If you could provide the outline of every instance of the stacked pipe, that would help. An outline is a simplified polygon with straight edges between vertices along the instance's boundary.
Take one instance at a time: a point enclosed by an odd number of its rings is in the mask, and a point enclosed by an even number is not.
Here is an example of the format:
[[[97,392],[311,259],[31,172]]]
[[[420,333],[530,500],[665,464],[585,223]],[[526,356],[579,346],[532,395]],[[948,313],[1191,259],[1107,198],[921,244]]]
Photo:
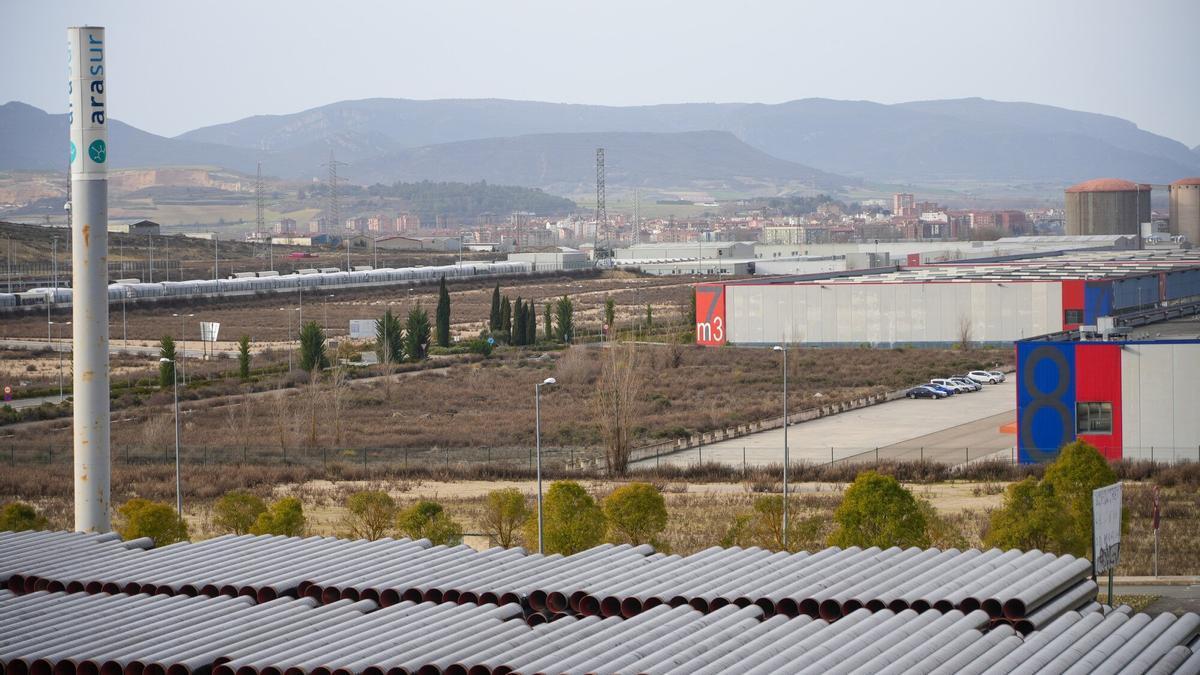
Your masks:
[[[58,531],[22,531],[18,532],[0,532],[0,583],[9,586],[11,590],[19,592],[24,588],[27,573],[31,570],[45,569],[50,565],[95,563],[100,564],[117,564],[118,560],[128,559],[133,552],[152,547],[153,543],[148,537],[125,542],[115,533],[102,534]]]
[[[146,551],[108,539],[50,539],[42,551],[37,539],[0,539],[0,575],[8,569],[8,587],[13,591],[53,590],[201,595],[248,595],[265,602],[284,595],[309,597],[323,601],[370,599],[386,606],[402,601],[523,603],[547,620],[561,614],[631,617],[656,605],[689,605],[703,612],[729,605],[761,607],[765,615],[808,616],[833,621],[860,609],[985,611],[994,623],[1007,622],[1026,633],[1090,602],[1096,590],[1087,560],[1033,551],[829,548],[812,553],[773,552],[758,548],[711,548],[686,556],[656,554],[651,547],[607,544],[569,556],[528,554],[521,548],[475,551],[465,546],[433,546],[426,540],[344,540],[328,537],[264,536],[223,536],[198,543],[182,543]]]
[[[43,591],[22,596],[0,593],[0,664],[5,674],[189,675],[206,671],[219,675],[399,675],[403,673],[626,672],[665,673],[888,673],[1195,673],[1200,666],[1196,652],[1200,615],[1133,615],[1126,607],[1106,614],[1093,605],[1084,612],[1070,611],[1024,638],[1006,624],[987,630],[990,620],[985,611],[856,610],[835,623],[812,617],[766,616],[761,607],[727,605],[704,614],[688,606],[657,605],[632,618],[570,617],[532,627],[517,619],[523,611],[519,605],[420,603],[404,601],[383,609],[371,601],[340,600],[323,606],[310,599],[280,598],[256,605],[252,598],[48,593]]]

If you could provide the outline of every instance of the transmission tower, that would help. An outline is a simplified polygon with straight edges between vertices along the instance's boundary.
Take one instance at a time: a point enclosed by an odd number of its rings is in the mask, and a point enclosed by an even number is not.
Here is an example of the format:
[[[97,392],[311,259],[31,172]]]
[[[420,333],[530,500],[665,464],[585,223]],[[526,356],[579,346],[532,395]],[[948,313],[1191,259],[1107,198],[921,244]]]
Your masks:
[[[265,231],[265,193],[261,169],[261,162],[257,162],[257,167],[255,187],[256,211],[256,231],[261,239]]]
[[[593,247],[594,254],[597,259],[608,256],[609,245],[608,236],[606,206],[605,167],[605,151],[602,147],[596,149],[596,202],[595,225]],[[604,231],[604,248],[599,247],[600,237],[600,231],[603,227]]]
[[[341,223],[337,193],[337,187],[338,181],[337,168],[340,164],[345,167],[346,163],[337,161],[335,158],[333,149],[331,149],[329,162],[324,166],[328,167],[329,182],[328,183],[328,201],[326,219],[331,232],[336,232]]]
[[[641,243],[640,240],[640,219],[639,215],[640,197],[639,190],[635,187],[634,196],[634,204],[633,227],[632,242],[635,246]]]

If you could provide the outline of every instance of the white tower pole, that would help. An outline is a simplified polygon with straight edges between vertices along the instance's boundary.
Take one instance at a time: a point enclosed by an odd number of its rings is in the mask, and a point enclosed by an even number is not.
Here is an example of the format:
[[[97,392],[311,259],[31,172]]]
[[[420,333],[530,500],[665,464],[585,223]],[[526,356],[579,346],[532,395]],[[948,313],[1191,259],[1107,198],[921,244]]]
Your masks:
[[[69,99],[72,208],[73,350],[75,530],[90,532],[110,531],[110,433],[107,274],[107,172],[106,41],[103,27],[73,27],[68,29],[70,56]]]

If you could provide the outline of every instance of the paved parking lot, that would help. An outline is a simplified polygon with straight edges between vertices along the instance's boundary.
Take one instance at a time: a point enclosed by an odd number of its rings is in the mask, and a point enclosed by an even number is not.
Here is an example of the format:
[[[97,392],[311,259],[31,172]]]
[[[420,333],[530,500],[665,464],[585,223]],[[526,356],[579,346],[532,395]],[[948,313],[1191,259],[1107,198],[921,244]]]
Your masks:
[[[1005,383],[985,386],[982,391],[956,395],[945,399],[903,399],[792,425],[788,431],[789,450],[792,463],[830,463],[832,457],[834,461],[874,461],[877,448],[880,459],[926,460],[957,463],[989,456],[1010,457],[1016,436],[1000,432],[1000,427],[1015,420],[1015,383],[1011,376]],[[741,465],[744,457],[747,465],[756,466],[782,463],[783,429],[775,429],[661,457],[657,461],[663,464],[689,465],[701,460]],[[635,463],[635,467],[655,466],[654,458]]]

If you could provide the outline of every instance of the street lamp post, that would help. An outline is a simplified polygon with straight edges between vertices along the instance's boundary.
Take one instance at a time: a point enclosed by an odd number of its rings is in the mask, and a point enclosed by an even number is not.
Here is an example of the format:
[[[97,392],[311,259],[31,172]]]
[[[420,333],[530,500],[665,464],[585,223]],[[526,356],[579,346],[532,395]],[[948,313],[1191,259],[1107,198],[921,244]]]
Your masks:
[[[537,491],[538,542],[538,554],[544,553],[543,540],[543,506],[541,446],[540,441],[540,387],[557,384],[555,378],[551,377],[535,385],[535,428]]]
[[[63,350],[60,344],[56,344],[52,343],[51,348],[58,352],[58,368],[59,390],[59,397],[61,403],[64,399],[63,357]],[[65,325],[69,326],[72,322],[55,322],[51,321],[50,324]],[[61,343],[61,333],[58,342]]]
[[[184,366],[186,359],[186,334],[184,330],[184,319],[194,317],[194,314],[187,314],[175,313],[171,316],[179,317],[179,332],[181,344],[179,356],[177,357],[179,368],[183,373],[184,382],[186,387],[186,374]]]
[[[159,363],[172,363],[172,368],[174,391],[175,444],[175,469],[177,501],[177,515],[182,521],[182,505],[181,486],[180,463],[180,445],[178,393],[178,374],[177,370],[174,366],[175,362],[162,356]]]
[[[789,463],[788,428],[787,367],[787,350],[782,346],[777,345],[772,350],[782,352],[783,358],[783,436],[784,448],[783,481],[782,528],[782,537],[785,551],[788,547],[788,467]]]

